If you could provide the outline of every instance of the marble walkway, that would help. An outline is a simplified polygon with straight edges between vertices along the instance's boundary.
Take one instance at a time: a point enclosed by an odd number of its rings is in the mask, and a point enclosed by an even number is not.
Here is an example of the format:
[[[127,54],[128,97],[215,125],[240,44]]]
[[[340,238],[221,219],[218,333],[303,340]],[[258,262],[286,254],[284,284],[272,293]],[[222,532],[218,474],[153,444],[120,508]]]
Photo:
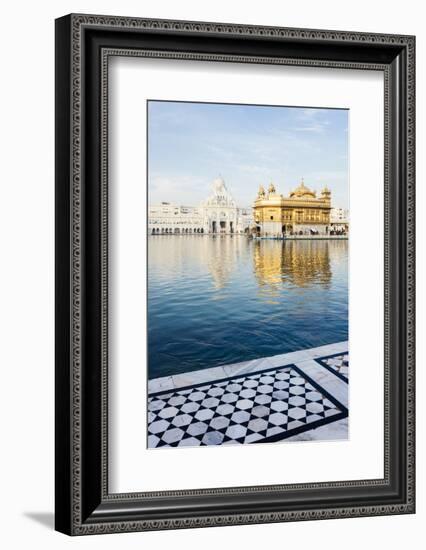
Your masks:
[[[154,448],[257,443],[265,443],[283,440],[290,441],[327,440],[348,439],[348,390],[349,374],[348,341],[313,348],[229,365],[148,380],[148,448]]]

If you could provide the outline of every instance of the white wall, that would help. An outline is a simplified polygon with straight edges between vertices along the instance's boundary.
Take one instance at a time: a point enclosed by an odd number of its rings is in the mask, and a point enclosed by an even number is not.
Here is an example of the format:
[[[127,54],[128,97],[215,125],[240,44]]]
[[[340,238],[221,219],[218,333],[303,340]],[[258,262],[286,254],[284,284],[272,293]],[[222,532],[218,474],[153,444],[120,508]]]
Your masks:
[[[426,402],[421,395],[425,388],[424,359],[424,338],[420,338],[418,346],[418,510],[417,516],[371,518],[276,525],[236,527],[70,539],[53,531],[53,268],[54,264],[53,215],[54,75],[54,18],[70,12],[79,12],[305,27],[412,34],[417,34],[418,160],[418,210],[420,214],[425,206],[425,151],[426,33],[420,1],[322,0],[301,0],[297,2],[216,0],[212,3],[195,0],[157,0],[135,1],[87,0],[83,3],[61,0],[47,2],[7,2],[2,7],[1,139],[2,145],[0,220],[2,258],[0,276],[1,367],[0,398],[1,429],[0,540],[4,548],[64,548],[70,545],[81,548],[136,548],[152,545],[156,548],[230,548],[233,544],[252,549],[267,545],[290,548],[355,549],[363,542],[369,547],[396,549],[422,539],[426,517],[425,496],[425,434]],[[425,330],[424,300],[425,296],[425,255],[418,247],[419,286],[418,331],[421,335]],[[419,215],[418,240],[423,236],[425,228],[424,215]]]

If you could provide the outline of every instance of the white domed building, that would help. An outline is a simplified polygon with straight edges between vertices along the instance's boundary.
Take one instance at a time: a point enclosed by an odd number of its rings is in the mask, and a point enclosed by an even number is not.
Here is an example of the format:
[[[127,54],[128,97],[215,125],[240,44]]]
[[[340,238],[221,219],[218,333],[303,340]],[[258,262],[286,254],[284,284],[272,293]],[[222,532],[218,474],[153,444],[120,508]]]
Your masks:
[[[175,205],[168,203],[163,203],[159,206],[151,205],[149,209],[148,225],[150,234],[175,234],[173,235],[192,233],[217,235],[218,234],[248,234],[253,224],[252,208],[241,208],[237,207],[235,200],[227,188],[223,178],[219,177],[212,182],[212,194],[197,207]]]
[[[226,187],[224,180],[220,177],[213,181],[212,186],[212,194],[206,200],[201,203],[200,208],[203,212],[204,220],[205,232],[213,234],[228,234],[244,232],[244,228],[242,228],[238,218],[239,210],[233,197]]]

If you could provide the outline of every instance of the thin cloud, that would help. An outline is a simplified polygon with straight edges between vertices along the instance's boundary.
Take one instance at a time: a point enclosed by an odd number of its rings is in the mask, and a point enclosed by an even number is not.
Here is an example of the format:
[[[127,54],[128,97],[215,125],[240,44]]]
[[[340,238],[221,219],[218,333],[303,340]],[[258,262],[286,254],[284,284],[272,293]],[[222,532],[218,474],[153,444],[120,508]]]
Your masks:
[[[348,119],[348,111],[328,109],[292,108],[270,108],[250,106],[232,108],[207,104],[159,104],[152,110],[149,122],[149,198],[151,203],[165,201],[197,205],[211,192],[211,181],[221,173],[239,206],[252,206],[260,184],[267,185],[272,179],[280,193],[287,195],[305,177],[306,184],[318,188],[327,183],[340,206],[345,207],[348,199],[348,135],[346,131]]]

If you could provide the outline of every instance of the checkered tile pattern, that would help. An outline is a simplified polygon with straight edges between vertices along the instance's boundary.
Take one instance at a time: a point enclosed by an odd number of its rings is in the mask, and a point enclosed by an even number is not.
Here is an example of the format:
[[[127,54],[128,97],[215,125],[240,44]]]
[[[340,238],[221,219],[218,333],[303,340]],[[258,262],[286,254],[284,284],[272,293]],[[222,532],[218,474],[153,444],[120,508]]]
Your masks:
[[[348,383],[349,377],[349,357],[348,353],[343,353],[345,354],[336,355],[323,358],[319,359],[318,361],[329,370],[337,375],[342,379]]]
[[[148,399],[148,448],[258,443],[277,441],[347,416],[347,410],[314,382],[306,377],[297,367],[291,365],[264,372],[247,375],[150,395]]]

